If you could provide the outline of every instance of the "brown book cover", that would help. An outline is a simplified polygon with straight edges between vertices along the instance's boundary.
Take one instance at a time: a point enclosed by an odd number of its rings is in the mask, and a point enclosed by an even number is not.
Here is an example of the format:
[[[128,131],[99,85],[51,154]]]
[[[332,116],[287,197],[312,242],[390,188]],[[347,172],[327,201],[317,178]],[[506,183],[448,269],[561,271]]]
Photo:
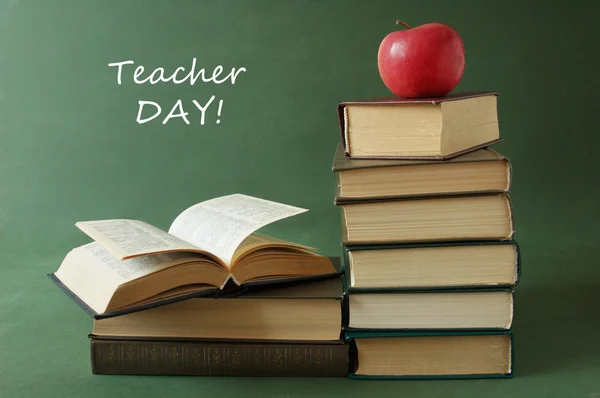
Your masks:
[[[284,342],[204,341],[107,339],[91,336],[91,355],[92,373],[108,375],[152,375],[175,376],[273,376],[296,377],[300,376],[317,377],[347,377],[349,372],[349,347],[343,341],[302,343]]]
[[[484,91],[468,91],[454,93],[443,97],[427,98],[382,97],[364,100],[346,101],[340,102],[337,107],[341,138],[343,145],[345,155],[350,156],[346,145],[347,139],[347,135],[345,119],[345,109],[347,105],[390,105],[413,104],[428,104],[435,105],[443,102],[459,100],[484,96],[493,95],[498,95],[498,92]],[[410,156],[404,157],[400,156],[392,157],[378,157],[378,159],[384,159],[428,160],[446,160],[480,149],[488,147],[504,140],[500,138],[495,140],[445,156]],[[353,156],[356,159],[361,158]],[[365,157],[364,159],[370,159]]]
[[[441,162],[430,159],[421,160],[395,159],[361,159],[351,158],[345,155],[343,144],[341,141],[336,149],[332,166],[332,172],[338,172],[359,169],[393,167],[434,164],[438,164]],[[506,161],[510,163],[509,159],[491,148],[485,148],[452,158],[442,163],[463,163],[493,161]]]

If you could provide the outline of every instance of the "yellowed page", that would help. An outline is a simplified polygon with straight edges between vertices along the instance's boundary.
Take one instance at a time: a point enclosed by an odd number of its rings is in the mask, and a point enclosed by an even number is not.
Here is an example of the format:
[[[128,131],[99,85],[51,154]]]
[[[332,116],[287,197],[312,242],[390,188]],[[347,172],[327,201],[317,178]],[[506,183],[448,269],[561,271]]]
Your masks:
[[[104,313],[113,294],[123,279],[115,272],[108,267],[104,266],[102,262],[98,257],[94,255],[94,250],[100,247],[95,241],[86,245],[71,250],[62,261],[61,265],[55,274],[58,279],[87,305],[98,313]]]
[[[164,253],[147,255],[123,260],[117,259],[97,242],[84,246],[93,255],[96,261],[108,268],[120,278],[120,283],[124,283],[179,264],[187,263],[201,260],[203,256],[196,254],[184,252]]]
[[[170,228],[169,233],[219,257],[227,266],[231,266],[234,254],[239,245],[253,232],[260,228],[273,222],[308,211],[304,209],[241,194],[234,194],[209,200],[195,205],[182,212],[174,221]]]
[[[314,248],[275,238],[257,233],[252,233],[242,241],[235,251],[232,260],[232,264],[235,264],[241,256],[266,247],[294,248],[314,252],[318,251]]]
[[[122,219],[114,219],[112,220],[106,220],[79,222],[75,223],[77,227],[93,239],[98,242],[109,252],[115,257],[119,259],[124,259],[147,254],[174,251],[200,251],[197,247],[158,228],[141,221]]]
[[[137,257],[120,261],[111,254],[98,242],[93,242],[74,249],[68,253],[56,274],[57,277],[89,306],[99,313],[104,312],[114,292],[118,286],[124,283],[170,267],[179,264],[195,261],[202,257],[201,255],[186,253],[163,253]]]

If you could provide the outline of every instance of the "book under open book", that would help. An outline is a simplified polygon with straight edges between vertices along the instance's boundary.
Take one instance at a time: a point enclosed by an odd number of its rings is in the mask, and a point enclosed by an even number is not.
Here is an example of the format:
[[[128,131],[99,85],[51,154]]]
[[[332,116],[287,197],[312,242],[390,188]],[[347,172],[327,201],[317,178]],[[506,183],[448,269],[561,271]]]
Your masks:
[[[226,286],[254,285],[326,277],[340,272],[331,259],[317,253],[316,249],[256,233],[259,228],[271,223],[307,211],[300,208],[239,194],[234,194],[198,203],[179,214],[167,232],[141,221],[122,219],[79,222],[75,225],[95,241],[69,251],[56,273],[49,275],[55,282],[89,312],[96,317],[112,316],[190,297],[226,290]]]

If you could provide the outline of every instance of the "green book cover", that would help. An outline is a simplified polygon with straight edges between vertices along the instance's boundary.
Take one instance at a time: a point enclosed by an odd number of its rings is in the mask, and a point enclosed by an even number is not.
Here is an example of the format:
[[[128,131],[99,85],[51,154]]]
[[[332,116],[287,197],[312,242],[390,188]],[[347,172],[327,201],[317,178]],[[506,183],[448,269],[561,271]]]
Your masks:
[[[429,331],[425,332],[421,331],[400,332],[378,331],[345,331],[344,336],[345,340],[349,342],[350,346],[350,357],[352,362],[349,377],[356,380],[432,380],[455,379],[473,379],[496,378],[512,378],[514,375],[515,352],[514,347],[514,337],[511,330],[501,331],[484,331],[469,330],[460,332],[452,331]],[[373,339],[424,337],[455,336],[502,336],[507,336],[509,345],[508,358],[508,368],[506,372],[490,373],[466,374],[432,374],[398,375],[370,374],[361,374],[357,373],[359,362],[358,349],[356,343],[356,339],[366,338]]]

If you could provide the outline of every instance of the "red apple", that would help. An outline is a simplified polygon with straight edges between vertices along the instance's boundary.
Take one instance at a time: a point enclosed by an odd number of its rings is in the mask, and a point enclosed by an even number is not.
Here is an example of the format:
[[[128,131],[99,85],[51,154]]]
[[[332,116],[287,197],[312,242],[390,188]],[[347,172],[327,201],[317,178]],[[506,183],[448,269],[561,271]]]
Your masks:
[[[401,21],[396,22],[403,25],[408,29],[390,33],[381,42],[378,53],[378,67],[380,75],[385,85],[397,96],[408,98],[437,97],[444,96],[455,88],[463,75],[465,64],[464,46],[461,38],[455,30],[445,24],[437,23],[429,23],[412,28]]]

